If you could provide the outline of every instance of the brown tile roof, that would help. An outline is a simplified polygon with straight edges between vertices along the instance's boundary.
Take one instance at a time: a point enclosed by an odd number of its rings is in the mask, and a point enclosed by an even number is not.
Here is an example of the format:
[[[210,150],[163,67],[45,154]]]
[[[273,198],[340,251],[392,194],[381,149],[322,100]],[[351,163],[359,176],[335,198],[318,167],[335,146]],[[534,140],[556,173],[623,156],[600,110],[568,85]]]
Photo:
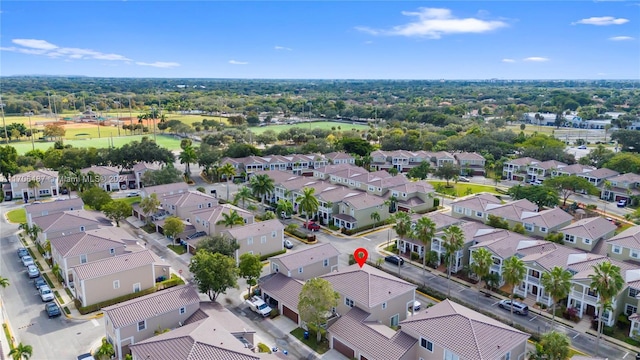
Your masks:
[[[486,209],[487,213],[492,215],[507,219],[517,221],[521,220],[523,213],[528,212],[533,212],[538,210],[538,206],[532,203],[526,199],[522,199],[514,201],[501,205],[489,204]]]
[[[331,160],[340,159],[351,159],[354,157],[344,152],[330,152],[332,153],[325,154],[325,156],[326,158]]]
[[[396,332],[387,327],[385,334],[376,330],[378,324],[373,324],[366,321],[370,314],[356,307],[354,307],[342,316],[334,323],[328,329],[332,336],[337,337],[340,341],[345,342],[356,348],[365,357],[369,359],[382,359],[386,360],[401,359],[405,358],[405,354],[412,348],[418,340],[401,331]],[[387,332],[394,335],[388,337]]]
[[[290,278],[280,273],[268,275],[266,277],[260,280],[260,287],[263,293],[265,293],[281,302],[290,308],[297,311],[297,308],[299,300],[299,295],[302,290],[303,282],[293,278]]]
[[[375,195],[371,195],[367,193],[360,193],[360,194],[344,198],[343,202],[356,209],[367,209],[375,206],[379,206],[384,204],[385,200],[380,197]]]
[[[363,169],[352,164],[339,164],[335,165],[330,165],[324,166],[314,170],[316,172],[317,172],[325,174],[334,174],[338,172],[350,169],[356,170],[357,169],[361,172],[363,172],[359,170],[364,170],[365,172],[367,171]]]
[[[451,206],[459,206],[463,208],[467,208],[472,210],[484,212],[489,204],[494,204],[498,205],[501,204],[501,200],[494,196],[489,194],[478,194],[461,199],[453,202]]]
[[[340,255],[340,251],[336,249],[330,242],[309,247],[305,247],[303,250],[299,250],[272,257],[272,261],[277,259],[287,270],[294,270],[306,265],[308,265],[319,262],[332,257],[336,257]]]
[[[56,238],[50,239],[51,247],[55,249],[62,257],[77,256],[83,254],[89,254],[119,247],[123,247],[127,244],[123,240],[135,241],[137,240],[124,229],[115,227],[116,228],[103,228],[90,230]]]
[[[141,172],[145,170],[157,170],[161,168],[158,164],[154,163],[141,162],[137,163],[133,166],[133,171],[136,172]]]
[[[347,197],[353,196],[359,194],[364,193],[364,191],[353,189],[343,186],[336,185],[324,189],[318,193],[316,192],[317,197],[320,199],[334,203],[335,203]]]
[[[343,269],[320,277],[332,283],[334,290],[346,297],[352,299],[356,302],[370,308],[376,306],[408,292],[416,290],[416,286],[387,273],[366,264],[361,268],[356,264]]]
[[[606,256],[587,253],[582,254],[577,254],[569,256],[567,268],[576,273],[572,276],[574,280],[581,280],[590,279],[589,276],[594,273],[593,267],[603,262],[609,262],[617,266],[621,269],[621,273],[625,279],[625,282],[633,281],[637,281],[637,278],[629,279],[624,275],[629,271],[637,270],[639,267],[630,263],[624,262],[606,257]]]
[[[422,181],[416,181],[414,182],[410,181],[404,182],[406,183],[391,188],[391,190],[402,192],[409,194],[416,193],[421,193],[425,194],[434,192],[434,189],[432,185],[425,181],[421,180]]]
[[[43,212],[47,212],[51,214],[55,212],[60,212],[68,210],[76,210],[83,209],[84,203],[82,199],[78,197],[78,198],[67,199],[58,201],[54,201],[44,202],[37,204],[34,203],[25,205],[25,210],[29,215],[29,213],[34,215],[41,216]]]
[[[524,262],[534,262],[546,270],[551,271],[552,268],[556,267],[566,268],[569,259],[572,255],[585,253],[584,251],[566,246],[561,245],[549,242],[545,242],[545,243],[518,250],[518,254],[525,255],[520,259]]]
[[[528,165],[540,163],[540,161],[529,157],[525,157],[523,158],[519,158],[511,160],[507,162],[505,162],[506,165],[510,164],[519,166],[523,166]]]
[[[632,226],[615,236],[607,240],[607,244],[612,244],[635,249],[640,249],[640,226]]]
[[[473,152],[474,153],[465,152],[461,152],[463,153],[458,153],[454,154],[454,157],[458,159],[460,162],[460,160],[464,161],[475,160],[485,160],[485,158],[481,155],[477,153]]]
[[[72,268],[77,275],[77,281],[102,277],[107,275],[114,274],[152,264],[157,263],[157,259],[150,250],[145,250],[141,251],[120,255],[76,266]]]
[[[90,167],[81,169],[80,172],[84,174],[87,174],[88,172],[92,172],[98,175],[105,176],[115,176],[119,175],[119,170],[117,167],[107,166],[92,166]],[[106,179],[104,180],[108,180],[110,179]]]
[[[593,171],[581,174],[577,176],[590,177],[600,179],[608,178],[613,177],[619,175],[619,173],[613,170],[606,168],[601,168]]]
[[[561,168],[567,166],[567,164],[554,160],[550,160],[546,161],[531,165],[532,168],[539,168],[547,170]]]
[[[597,241],[617,228],[613,223],[600,216],[582,219],[559,230],[560,233],[573,235],[577,237],[585,238]]]
[[[542,242],[533,239],[527,236],[500,229],[496,229],[493,231],[489,230],[483,231],[481,229],[480,234],[476,235],[475,240],[480,242],[470,247],[472,249],[476,249],[482,247],[486,248],[493,253],[503,259],[510,257],[516,254],[517,250],[524,247],[533,246]]]
[[[538,212],[523,212],[521,215],[521,219],[523,222],[535,224],[537,226],[544,225],[547,229],[556,227],[561,224],[572,220],[573,216],[569,214],[565,211],[558,207],[554,208],[545,210]]]
[[[591,166],[578,164],[574,164],[572,165],[566,166],[559,169],[558,168],[558,173],[565,173],[570,175],[574,175],[581,174],[596,170],[596,168]]]
[[[272,219],[270,220],[262,221],[226,229],[223,231],[229,234],[233,238],[238,240],[247,238],[251,236],[259,236],[267,234],[271,234],[272,231],[284,231],[284,225],[277,219]]]
[[[433,212],[426,214],[412,214],[411,218],[413,222],[417,222],[421,217],[426,217],[432,220],[435,224],[437,230],[447,227],[454,224],[460,223],[464,220],[439,212]]]
[[[271,170],[267,171],[257,171],[253,173],[256,175],[260,175],[265,174],[269,176],[270,178],[274,180],[274,185],[280,184],[294,179],[300,178],[300,176],[294,175],[291,173],[285,171],[279,170]]]
[[[143,191],[148,195],[155,193],[157,194],[158,198],[172,194],[182,193],[188,191],[188,185],[182,181],[178,183],[166,184],[147,187],[143,187]]]
[[[157,316],[165,314],[172,311],[178,311],[179,309],[188,305],[201,302],[197,289],[191,285],[180,285],[127,301],[111,306],[103,308],[104,313],[108,316],[115,328],[121,328],[128,325],[135,324],[141,321],[150,319]]]
[[[212,224],[216,224],[216,222],[222,219],[222,213],[230,214],[234,209],[242,218],[249,219],[253,218],[253,213],[230,204],[221,204],[219,205],[213,206],[210,208],[197,209],[191,212],[192,219],[190,218],[191,222],[196,220],[192,217],[198,216],[202,220],[204,220]]]
[[[611,182],[617,182],[619,183],[624,182],[629,183],[631,184],[640,182],[640,175],[632,173],[626,173],[607,179]]]
[[[41,228],[43,232],[64,230],[74,228],[79,228],[82,226],[98,225],[100,222],[93,213],[85,210],[71,210],[52,214],[33,219],[33,222]]]
[[[489,317],[481,314],[447,299],[400,323],[402,329],[409,329],[416,332],[421,336],[439,346],[449,350],[464,359],[485,360],[492,360],[501,358],[508,352],[527,341],[530,335],[515,329]]]

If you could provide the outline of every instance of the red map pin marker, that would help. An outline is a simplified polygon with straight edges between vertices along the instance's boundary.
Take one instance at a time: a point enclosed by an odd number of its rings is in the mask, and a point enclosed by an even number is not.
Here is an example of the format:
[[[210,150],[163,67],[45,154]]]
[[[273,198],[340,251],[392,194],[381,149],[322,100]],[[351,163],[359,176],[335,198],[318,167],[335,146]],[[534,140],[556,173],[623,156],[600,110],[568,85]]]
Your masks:
[[[361,268],[365,263],[368,257],[368,253],[366,249],[364,248],[359,248],[354,251],[354,258],[356,262],[360,267]]]

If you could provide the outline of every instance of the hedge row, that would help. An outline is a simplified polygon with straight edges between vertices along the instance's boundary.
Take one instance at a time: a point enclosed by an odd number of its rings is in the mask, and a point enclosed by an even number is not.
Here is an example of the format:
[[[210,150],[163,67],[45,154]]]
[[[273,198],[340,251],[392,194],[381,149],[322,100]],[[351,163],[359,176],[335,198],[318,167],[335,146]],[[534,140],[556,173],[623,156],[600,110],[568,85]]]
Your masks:
[[[283,254],[286,252],[286,249],[285,249],[272,253],[264,255],[261,255],[260,260],[260,261],[264,261],[270,258],[271,257]]]

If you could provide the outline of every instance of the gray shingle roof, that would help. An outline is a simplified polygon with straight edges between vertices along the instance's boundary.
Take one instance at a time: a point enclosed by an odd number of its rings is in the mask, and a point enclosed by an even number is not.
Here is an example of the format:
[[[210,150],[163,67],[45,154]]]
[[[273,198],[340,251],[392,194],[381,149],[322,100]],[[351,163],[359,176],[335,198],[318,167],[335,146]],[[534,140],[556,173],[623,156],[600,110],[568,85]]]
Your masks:
[[[239,240],[247,238],[251,236],[259,236],[267,234],[270,234],[274,231],[284,231],[284,225],[277,219],[272,219],[268,220],[226,229],[223,231],[230,235],[233,239]]]
[[[461,359],[492,360],[501,358],[513,348],[520,345],[529,338],[529,334],[524,333],[491,318],[448,300],[445,300],[406,320],[401,323],[402,329],[409,329],[415,331],[423,337],[437,345],[445,348],[458,355]]]
[[[572,220],[573,216],[569,214],[560,208],[556,207],[556,208],[544,210],[543,211],[531,213],[532,212],[523,212],[521,216],[522,221],[528,223],[532,223],[538,226],[543,225],[547,228],[553,228],[561,224]]]
[[[629,248],[640,249],[640,226],[634,226],[627,229],[615,236],[608,240],[607,239],[607,244],[613,244]]]
[[[617,228],[613,223],[599,216],[582,219],[559,230],[560,233],[573,235],[577,237],[586,238],[596,241]]]
[[[173,311],[179,311],[179,309],[188,305],[201,302],[196,287],[189,285],[181,285],[123,302],[115,305],[103,308],[104,313],[108,316],[115,328],[120,328]]]
[[[271,258],[273,260],[277,259],[285,267],[289,270],[293,270],[303,266],[312,264],[332,257],[339,256],[340,252],[330,243],[326,243],[308,247],[306,247],[302,250],[295,251],[276,256]]]
[[[463,208],[467,208],[472,210],[484,212],[489,204],[494,204],[498,205],[502,203],[498,198],[492,195],[488,194],[478,194],[480,195],[475,195],[452,202],[452,206],[459,206]]]
[[[56,249],[59,254],[64,257],[75,256],[83,254],[89,254],[113,248],[125,246],[125,240],[137,241],[128,232],[121,228],[102,228],[100,229],[90,230],[52,239],[50,239],[51,247]]]
[[[302,289],[303,285],[301,281],[288,277],[280,273],[275,273],[277,274],[268,275],[264,281],[259,284],[263,292],[283,303],[288,307],[297,311],[297,307],[299,300],[299,295]]]
[[[175,183],[153,186],[143,188],[143,191],[148,195],[155,193],[157,194],[159,198],[166,195],[180,193],[188,191],[188,185],[183,182],[178,182],[180,183]]]
[[[88,263],[73,267],[73,269],[77,275],[77,281],[96,278],[129,270],[156,263],[157,259],[150,250],[140,251],[116,256]]]
[[[80,228],[80,226],[95,225],[100,224],[100,222],[93,213],[85,210],[71,210],[44,216],[33,219],[33,222],[41,228],[43,232],[64,230],[74,228]]]
[[[41,216],[42,212],[54,213],[55,212],[60,212],[68,210],[74,210],[83,209],[84,203],[81,198],[77,198],[67,199],[60,201],[55,201],[43,202],[39,204],[32,203],[25,206],[25,212],[36,215]]]

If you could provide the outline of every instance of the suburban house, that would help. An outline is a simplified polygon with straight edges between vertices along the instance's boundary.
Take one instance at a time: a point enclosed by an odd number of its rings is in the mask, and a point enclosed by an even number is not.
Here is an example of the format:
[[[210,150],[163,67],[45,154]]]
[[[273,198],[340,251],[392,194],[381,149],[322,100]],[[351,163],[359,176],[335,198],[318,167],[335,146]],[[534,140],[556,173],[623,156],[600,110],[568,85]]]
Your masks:
[[[338,268],[338,257],[340,253],[331,243],[326,243],[303,248],[305,249],[290,252],[276,256],[270,258],[270,273],[280,273],[286,276],[303,281],[330,273]]]
[[[524,212],[521,214],[520,221],[524,227],[525,231],[532,236],[544,237],[548,235],[552,232],[556,232],[560,229],[570,224],[574,217],[558,207],[544,210],[537,212]]]
[[[456,224],[462,231],[464,235],[464,246],[454,254],[452,263],[450,264],[451,272],[456,273],[464,268],[464,266],[469,263],[469,249],[474,243],[474,238],[479,232],[494,229],[481,223],[469,221]],[[444,236],[444,232],[438,230],[431,242],[431,251],[435,251],[438,256],[437,266],[445,262],[446,252]]]
[[[4,196],[13,199],[23,199],[25,202],[31,199],[37,200],[43,197],[57,196],[59,193],[59,185],[58,172],[49,170],[35,170],[15,175],[9,178],[10,188],[4,190],[5,192]],[[34,187],[30,187],[29,183],[33,181]]]
[[[67,199],[60,201],[53,201],[27,204],[24,208],[26,213],[27,224],[32,227],[33,223],[33,219],[66,211],[79,210],[84,208],[84,201],[78,197],[77,198]]]
[[[568,246],[583,250],[589,252],[593,252],[594,248],[601,242],[613,237],[617,226],[599,215],[594,217],[582,219],[560,229],[557,231],[564,235],[564,244]]]
[[[170,266],[161,261],[150,249],[136,252],[119,255],[79,265],[71,268],[74,285],[73,292],[83,307],[147,289],[155,286],[156,280],[170,278]]]
[[[107,166],[93,166],[79,170],[85,176],[92,172],[96,177],[90,181],[94,182],[97,186],[108,192],[121,190],[126,190],[128,185],[127,175],[120,175],[120,171],[117,167]]]
[[[633,226],[612,237],[606,241],[606,251],[607,255],[614,259],[625,261],[629,260],[638,261],[640,258],[640,226]]]
[[[467,218],[478,221],[485,222],[487,221],[487,216],[486,212],[489,205],[501,205],[502,201],[493,195],[484,193],[466,197],[452,202],[451,206],[452,210],[451,215],[457,218]]]
[[[576,175],[582,177],[588,180],[592,184],[597,187],[601,187],[604,183],[604,181],[608,179],[619,175],[619,173],[613,170],[605,168],[601,168],[589,172]]]
[[[538,210],[538,206],[526,199],[521,199],[512,201],[502,204],[487,204],[485,216],[487,222],[489,215],[492,215],[506,221],[511,228],[517,224],[522,224],[522,217],[529,214],[534,213]]]
[[[348,230],[360,228],[365,226],[372,225],[373,221],[371,215],[374,213],[378,213],[381,219],[387,219],[389,215],[389,207],[385,204],[385,200],[381,197],[365,193],[361,193],[345,198],[338,206],[338,213],[333,214],[334,225]]]
[[[133,360],[161,359],[186,360],[204,359],[209,360],[240,360],[279,359],[275,355],[254,352],[255,346],[255,331],[249,327],[235,315],[218,303],[212,302],[202,302],[199,310],[186,320],[182,326],[170,331],[147,339],[129,346]]]
[[[197,289],[190,285],[180,285],[171,288],[133,299],[111,306],[103,308],[107,341],[112,344],[115,351],[115,357],[120,360],[129,352],[129,345],[136,344],[142,341],[153,337],[156,333],[167,329],[172,330],[184,325],[187,319],[200,309],[200,299]]]
[[[435,191],[432,185],[425,181],[421,180],[422,181],[409,181],[399,185],[390,188],[390,196],[395,198],[397,202],[397,210],[408,212],[424,212],[434,207],[434,193]]]
[[[67,210],[67,211],[55,213],[33,219],[33,224],[37,225],[42,230],[38,235],[38,242],[43,245],[48,239],[50,240],[59,237],[96,229],[102,226],[112,226],[111,221],[105,218],[100,214],[95,213],[84,210]]]
[[[240,248],[236,250],[235,255],[236,262],[239,262],[239,256],[245,253],[260,255],[268,255],[284,250],[284,225],[277,219],[273,219],[225,229],[220,233],[228,238],[235,239]]]
[[[460,168],[461,174],[469,176],[480,175],[484,175],[486,171],[485,170],[485,165],[486,161],[484,157],[477,153],[473,153],[464,152],[460,153],[455,153],[454,156],[457,161]]]
[[[530,164],[527,169],[527,181],[531,181],[531,182],[539,180],[541,181],[547,178],[551,177],[552,173],[558,169],[562,168],[567,166],[567,164],[554,160],[549,160],[547,161],[539,162]]]
[[[355,164],[355,158],[351,155],[344,152],[331,152],[333,153],[324,154],[324,157],[332,164]]]
[[[299,295],[302,290],[304,283],[303,281],[287,276],[281,272],[275,272],[264,277],[259,280],[259,285],[264,299],[273,309],[277,309],[283,316],[288,318],[299,326],[303,324],[299,316],[298,311]]]
[[[132,169],[132,173],[133,177],[127,175],[128,187],[132,189],[134,188],[141,189],[143,185],[142,181],[144,174],[148,171],[155,171],[161,169],[161,167],[155,163],[139,162],[134,165]]]
[[[217,199],[207,194],[197,191],[187,191],[185,192],[171,195],[167,195],[157,198],[160,200],[162,208],[171,215],[186,219],[190,218],[190,214],[194,211],[213,207],[219,204],[218,203]]]
[[[141,197],[144,198],[149,196],[155,193],[160,200],[162,197],[187,192],[189,189],[188,184],[181,182],[176,183],[166,184],[146,187],[143,187],[141,191]]]
[[[220,221],[224,219],[223,214],[229,215],[234,211],[243,218],[246,224],[250,224],[254,223],[254,214],[248,211],[230,204],[222,204],[209,207],[205,207],[201,209],[195,209],[186,217],[183,219],[195,226],[196,231],[200,232],[204,232],[208,235],[217,235],[226,229],[224,224],[216,224]]]
[[[527,174],[527,172],[529,165],[540,163],[540,161],[529,157],[524,157],[511,160],[504,163],[503,168],[503,177],[508,180],[525,181],[529,180]]]
[[[596,170],[596,168],[591,166],[579,164],[570,165],[552,170],[552,177],[565,175],[566,176],[585,174],[592,171]]]
[[[71,275],[71,268],[83,264],[120,255],[141,249],[137,244],[137,239],[131,236],[128,232],[121,228],[114,227],[112,228],[102,228],[75,233],[50,239],[52,261],[60,267],[60,273],[68,286],[73,287],[73,279]]]
[[[607,179],[609,186],[603,185],[602,190],[601,198],[610,201],[616,201],[625,200],[628,202],[631,197],[634,196],[640,195],[640,175],[632,173],[627,173],[616,176]]]

